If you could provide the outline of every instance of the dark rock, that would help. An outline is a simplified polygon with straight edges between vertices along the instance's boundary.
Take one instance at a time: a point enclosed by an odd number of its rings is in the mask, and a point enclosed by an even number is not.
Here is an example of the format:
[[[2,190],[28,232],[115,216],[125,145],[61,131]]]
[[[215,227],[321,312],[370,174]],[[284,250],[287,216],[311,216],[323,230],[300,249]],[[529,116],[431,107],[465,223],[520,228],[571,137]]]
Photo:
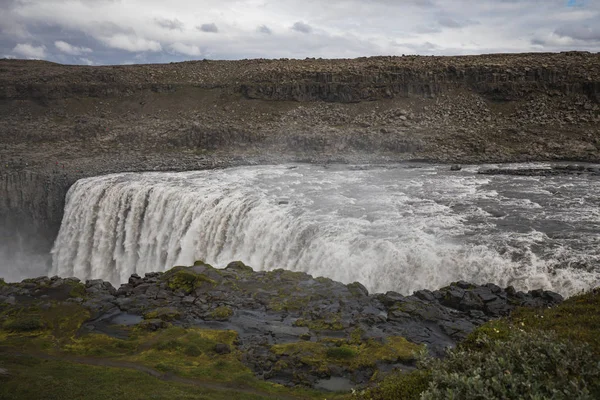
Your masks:
[[[231,349],[229,345],[220,343],[215,345],[214,348],[215,353],[222,355],[231,353]]]

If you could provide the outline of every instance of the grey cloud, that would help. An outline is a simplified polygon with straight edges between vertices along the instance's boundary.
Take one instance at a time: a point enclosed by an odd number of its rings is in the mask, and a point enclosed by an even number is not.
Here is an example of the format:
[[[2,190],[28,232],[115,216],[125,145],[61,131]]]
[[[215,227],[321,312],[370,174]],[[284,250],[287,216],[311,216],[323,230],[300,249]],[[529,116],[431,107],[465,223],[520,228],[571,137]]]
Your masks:
[[[177,19],[173,19],[155,18],[154,21],[157,25],[166,29],[171,30],[183,30],[184,26],[184,23]]]
[[[556,34],[562,37],[567,37],[578,40],[587,41],[600,41],[600,26],[597,24],[592,26],[586,24],[582,25],[578,24],[578,25],[563,26],[554,31]]]
[[[438,24],[443,27],[454,29],[462,28],[464,27],[478,24],[478,22],[470,20],[457,20],[451,17],[447,16],[443,16],[438,19]]]
[[[442,17],[438,19],[438,22],[441,26],[451,28],[459,28],[463,26],[451,17]]]
[[[12,52],[17,55],[25,58],[34,59],[44,59],[46,56],[46,47],[42,45],[40,46],[33,45],[29,43],[19,43],[13,48]]]
[[[257,28],[257,32],[269,35],[273,34],[272,33],[271,29],[267,26],[266,25],[262,25]]]
[[[291,28],[292,30],[306,34],[311,33],[312,31],[312,27],[306,23],[302,22],[303,21],[299,21],[295,23],[294,23],[292,27]]]
[[[219,31],[217,25],[214,23],[210,23],[208,24],[203,24],[197,27],[197,29],[203,32],[216,33]]]

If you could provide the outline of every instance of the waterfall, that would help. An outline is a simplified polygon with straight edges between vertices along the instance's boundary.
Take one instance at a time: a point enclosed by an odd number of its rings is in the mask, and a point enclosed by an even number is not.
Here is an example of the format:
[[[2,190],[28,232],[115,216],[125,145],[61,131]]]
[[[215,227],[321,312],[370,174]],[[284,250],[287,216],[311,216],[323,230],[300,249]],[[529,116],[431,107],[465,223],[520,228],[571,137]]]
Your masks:
[[[550,270],[546,261],[531,253],[525,262],[517,262],[486,244],[465,242],[456,238],[473,235],[473,229],[465,224],[466,214],[458,214],[449,207],[418,193],[423,184],[409,176],[382,178],[376,182],[372,171],[327,171],[308,166],[295,169],[280,166],[180,173],[126,173],[80,180],[68,192],[62,225],[53,249],[53,274],[107,280],[118,286],[132,274],[166,270],[177,265],[190,265],[198,259],[220,267],[239,259],[257,270],[283,268],[323,276],[347,283],[358,280],[373,291],[395,290],[404,293],[425,288],[433,289],[461,279],[479,283],[493,282],[502,285],[514,284],[519,289],[542,287],[567,292],[585,287],[598,279],[596,274],[568,269]],[[481,180],[464,180],[447,183],[452,196],[473,196],[473,185],[481,185]]]

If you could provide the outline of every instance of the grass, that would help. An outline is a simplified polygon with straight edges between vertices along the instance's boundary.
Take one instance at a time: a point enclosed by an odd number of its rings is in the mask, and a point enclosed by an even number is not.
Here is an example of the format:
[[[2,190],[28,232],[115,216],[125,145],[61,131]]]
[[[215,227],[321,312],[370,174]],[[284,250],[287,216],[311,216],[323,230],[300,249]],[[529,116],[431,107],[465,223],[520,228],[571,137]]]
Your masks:
[[[0,399],[5,400],[74,400],[78,399],[93,400],[136,400],[163,399],[228,400],[232,399],[249,400],[267,399],[274,397],[244,393],[234,390],[218,390],[181,383],[163,381],[136,370],[120,368],[92,366],[77,364],[65,361],[43,360],[26,356],[13,356],[2,354],[0,358],[0,367],[9,370],[9,377],[0,378]]]
[[[382,342],[371,340],[357,344],[351,341],[331,339],[315,342],[299,342],[274,345],[271,351],[280,356],[289,356],[297,358],[304,364],[311,366],[318,370],[326,371],[329,365],[335,365],[345,367],[351,370],[355,370],[365,367],[373,367],[376,363],[381,361],[385,362],[410,361],[415,360],[415,354],[422,350],[422,346],[417,345],[408,341],[402,337],[388,337]]]
[[[90,316],[85,309],[77,304],[56,302],[48,308],[35,304],[24,307],[3,307],[0,312],[3,329],[0,330],[0,341],[4,351],[0,355],[0,367],[9,370],[9,377],[0,377],[0,399],[165,399],[169,398],[184,399],[254,399],[286,397],[320,399],[325,397],[336,398],[314,390],[292,389],[255,379],[253,372],[240,361],[241,353],[236,346],[238,335],[235,331],[172,327],[153,332],[149,332],[136,328],[129,328],[128,338],[120,339],[97,333],[80,334],[79,327]],[[173,382],[165,382],[141,372],[129,369],[92,366],[72,363],[68,357],[75,357],[131,364],[194,380],[200,387]],[[218,344],[228,344],[232,350],[230,354],[217,354],[214,347]],[[233,388],[229,391],[205,389],[215,385]],[[61,359],[61,361],[36,358],[44,354]]]

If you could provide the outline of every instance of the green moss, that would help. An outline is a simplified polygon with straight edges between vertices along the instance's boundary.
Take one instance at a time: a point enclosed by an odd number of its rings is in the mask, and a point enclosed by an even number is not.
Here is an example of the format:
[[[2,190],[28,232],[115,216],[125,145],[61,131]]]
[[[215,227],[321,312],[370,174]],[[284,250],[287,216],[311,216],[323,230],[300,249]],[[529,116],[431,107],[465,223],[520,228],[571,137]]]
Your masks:
[[[126,340],[116,338],[103,334],[88,334],[83,336],[76,338],[70,343],[63,346],[63,351],[79,355],[90,356],[114,357],[132,354],[138,349],[138,342],[132,339]]]
[[[169,288],[173,290],[181,290],[188,294],[189,294],[204,284],[216,285],[216,282],[203,274],[197,273],[187,268],[181,267],[177,267],[166,274],[167,283]]]
[[[307,327],[314,331],[339,331],[344,329],[343,325],[340,321],[340,315],[336,314],[331,314],[328,318],[324,319],[308,319],[300,318],[294,322],[294,326],[301,327]]]
[[[233,311],[230,307],[224,306],[219,306],[211,311],[209,314],[209,318],[213,320],[221,321],[225,321],[229,319],[233,315]]]
[[[81,306],[73,303],[54,303],[46,304],[42,307],[34,303],[26,307],[10,307],[3,312],[4,326],[5,330],[2,339],[4,345],[24,349],[41,350],[60,346],[71,341],[85,320],[89,318],[89,312]]]
[[[314,342],[298,342],[274,345],[271,349],[276,355],[292,357],[298,359],[301,363],[312,366],[317,370],[327,370],[329,364],[344,366],[352,370],[374,366],[380,361],[392,363],[400,361],[410,361],[415,359],[415,355],[424,347],[408,342],[404,337],[389,337],[383,342],[372,340],[356,344],[340,339],[331,339]]]
[[[35,315],[24,315],[26,316],[21,316],[5,321],[3,325],[3,329],[8,331],[15,332],[28,332],[41,330],[45,327],[40,317]]]
[[[300,311],[306,309],[307,305],[308,305],[312,298],[311,296],[301,296],[291,295],[287,292],[281,291],[277,296],[270,299],[269,304],[269,309],[276,311]]]
[[[243,262],[239,261],[235,261],[228,264],[226,269],[229,269],[244,273],[254,273],[253,269],[249,266],[245,265]]]
[[[5,282],[4,278],[0,278],[0,287],[6,286],[9,285]]]
[[[195,344],[189,344],[184,348],[183,353],[188,356],[193,357],[197,357],[201,355],[202,354],[202,350]]]
[[[389,375],[375,388],[355,394],[358,399],[381,400],[416,400],[420,399],[421,393],[427,389],[431,379],[431,375],[430,371],[416,370],[409,373],[397,373]]]
[[[68,284],[72,287],[69,293],[69,296],[73,298],[81,298],[85,297],[86,293],[85,289],[85,285],[79,282],[72,282]]]
[[[326,350],[326,357],[330,359],[347,360],[355,358],[359,354],[354,348],[347,346],[343,345],[339,347],[331,347]]]
[[[347,285],[347,287],[352,294],[352,295],[357,296],[359,297],[364,295],[363,289],[364,291],[364,286],[361,284],[357,282],[353,282],[353,283]]]
[[[83,365],[61,360],[39,360],[32,357],[0,355],[0,365],[11,373],[0,381],[0,399],[22,400],[39,399],[134,400],[160,399],[197,400],[228,400],[233,399],[250,400],[273,398],[266,393],[251,393],[224,388],[220,390],[214,388],[208,383],[203,387],[157,379],[144,372],[131,369]]]
[[[163,321],[173,321],[179,318],[181,314],[176,308],[170,307],[163,307],[151,311],[144,314],[144,318],[148,320],[153,319],[159,319]]]
[[[353,344],[360,344],[362,341],[362,336],[363,336],[365,332],[362,328],[358,327],[357,327],[351,332],[350,341]]]

